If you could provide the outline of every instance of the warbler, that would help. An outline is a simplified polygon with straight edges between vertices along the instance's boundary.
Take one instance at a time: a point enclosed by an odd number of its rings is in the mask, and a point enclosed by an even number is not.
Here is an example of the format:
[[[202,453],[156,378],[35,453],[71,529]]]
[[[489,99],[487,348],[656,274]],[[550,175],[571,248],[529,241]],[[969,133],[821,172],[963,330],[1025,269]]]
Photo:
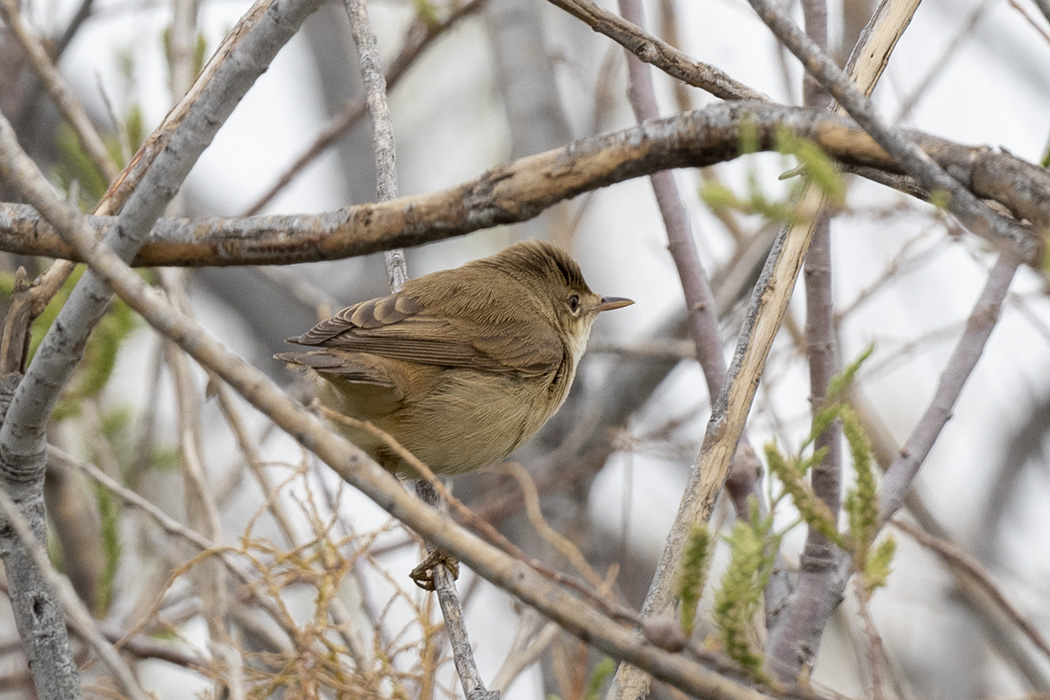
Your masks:
[[[276,358],[307,369],[315,380],[318,399],[333,411],[368,422],[391,436],[437,474],[464,473],[501,460],[535,434],[565,401],[597,313],[633,304],[629,299],[599,296],[589,288],[576,261],[565,251],[545,241],[529,240],[512,245],[496,255],[410,280],[396,293],[352,305],[288,342],[309,347],[309,351],[275,354]],[[372,433],[339,424],[338,429],[385,468],[402,476],[413,476],[415,471],[384,442]]]

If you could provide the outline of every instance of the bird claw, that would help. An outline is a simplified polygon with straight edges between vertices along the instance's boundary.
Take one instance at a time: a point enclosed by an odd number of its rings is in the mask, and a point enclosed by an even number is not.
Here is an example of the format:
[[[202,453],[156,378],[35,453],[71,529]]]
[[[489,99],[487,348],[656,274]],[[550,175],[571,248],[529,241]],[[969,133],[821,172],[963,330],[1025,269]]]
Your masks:
[[[458,579],[459,573],[459,562],[452,556],[440,550],[433,550],[409,574],[410,578],[423,590],[431,591],[435,590],[435,581],[436,567],[444,565],[454,580]]]

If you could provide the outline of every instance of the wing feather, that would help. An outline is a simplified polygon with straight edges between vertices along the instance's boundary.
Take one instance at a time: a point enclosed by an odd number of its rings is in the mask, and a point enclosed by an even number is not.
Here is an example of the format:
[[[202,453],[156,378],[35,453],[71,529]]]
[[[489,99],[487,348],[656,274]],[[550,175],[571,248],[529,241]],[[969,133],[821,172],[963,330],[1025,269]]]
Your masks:
[[[372,354],[377,356],[435,366],[462,367],[492,372],[537,375],[555,371],[562,363],[565,351],[554,329],[543,323],[540,328],[531,327],[528,341],[522,337],[520,322],[493,320],[488,323],[481,323],[446,313],[430,313],[419,300],[408,294],[401,292],[350,306],[302,335],[287,340],[296,344]],[[335,368],[314,368],[333,373]]]

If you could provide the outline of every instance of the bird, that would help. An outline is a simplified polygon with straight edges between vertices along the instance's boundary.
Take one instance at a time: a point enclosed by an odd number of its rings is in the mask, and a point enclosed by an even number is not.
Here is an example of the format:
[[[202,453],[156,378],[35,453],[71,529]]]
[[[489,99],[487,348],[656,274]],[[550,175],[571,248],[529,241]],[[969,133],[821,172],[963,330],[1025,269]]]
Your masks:
[[[565,402],[597,314],[634,304],[630,299],[600,296],[588,287],[579,265],[566,251],[550,243],[535,239],[515,243],[495,255],[409,280],[398,292],[352,305],[288,342],[310,349],[276,354],[276,358],[304,370],[313,378],[319,403],[336,412],[369,423],[391,436],[438,475],[456,475],[499,462],[534,435]],[[410,464],[373,432],[337,422],[336,427],[384,468],[406,479],[418,476]]]

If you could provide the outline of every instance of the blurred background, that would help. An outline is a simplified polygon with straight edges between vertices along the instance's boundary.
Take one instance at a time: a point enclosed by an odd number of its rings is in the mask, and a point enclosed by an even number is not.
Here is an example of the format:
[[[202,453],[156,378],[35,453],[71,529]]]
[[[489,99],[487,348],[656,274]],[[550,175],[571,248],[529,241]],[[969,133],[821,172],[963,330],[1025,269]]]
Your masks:
[[[684,304],[649,181],[641,178],[583,195],[521,225],[493,229],[407,251],[413,277],[490,254],[523,237],[547,238],[572,250],[595,291],[635,299],[636,305],[599,320],[570,400],[543,433],[511,458],[527,468],[539,492],[543,515],[633,607],[641,604],[703,434],[711,402],[682,323]],[[476,0],[472,2],[377,0],[368,5],[390,79],[400,190],[403,195],[439,191],[506,161],[635,124],[627,99],[624,50],[574,18],[539,0]],[[256,556],[255,572],[279,589],[291,625],[305,629],[320,613],[320,585],[305,573],[339,569],[327,556],[350,562],[331,582],[368,654],[385,655],[413,697],[424,695],[427,666],[410,645],[421,638],[443,643],[422,621],[438,619],[425,593],[408,588],[407,573],[420,557],[415,539],[234,397],[206,390],[209,378],[193,365],[205,468],[219,508],[225,544]],[[1041,275],[1025,268],[1018,275],[995,334],[922,472],[906,516],[987,566],[1000,590],[1042,635],[1050,634],[1050,482],[1045,453],[1050,410],[1050,307]],[[935,209],[876,185],[851,177],[847,209],[832,219],[833,273],[841,361],[848,362],[875,343],[857,381],[859,406],[881,462],[892,458],[921,415],[996,255]],[[375,200],[372,137],[344,6],[328,2],[284,49],[231,117],[186,181],[180,206],[185,216],[318,212]],[[987,144],[1039,163],[1047,152],[1050,116],[1050,27],[1029,0],[927,0],[904,35],[873,98],[882,115],[896,123],[969,144]],[[1050,659],[934,551],[897,532],[899,547],[889,585],[872,600],[895,696],[985,698],[1050,693]],[[185,564],[196,553],[69,465],[58,465],[48,475],[53,551],[98,616],[115,630],[139,630],[198,661],[208,656],[207,635]],[[117,152],[133,151],[173,104],[168,57],[172,4],[141,0],[23,0],[22,11],[60,57],[61,69]],[[75,383],[51,440],[76,458],[92,462],[178,519],[184,518],[175,399],[167,350],[152,331],[117,308],[116,363],[99,387]],[[271,269],[223,268],[189,270],[186,285],[193,313],[235,351],[299,393],[295,376],[271,358],[284,342],[344,305],[387,292],[382,258],[372,257]],[[705,181],[783,201],[792,185],[777,178],[796,163],[767,153],[706,169],[676,171],[697,246],[716,287],[727,359],[732,353],[744,305],[777,223],[754,215],[707,209],[698,193]],[[646,3],[650,31],[780,102],[800,104],[802,71],[742,0],[657,0]],[[17,125],[24,144],[54,181],[89,205],[102,193],[9,34],[0,34],[0,110]],[[748,426],[752,441],[797,451],[811,420],[801,285],[773,351]],[[543,627],[509,598],[467,572],[459,579],[483,677],[494,678],[515,649],[515,632]],[[495,468],[454,480],[455,493],[530,553],[570,568],[523,510],[520,487],[507,468]],[[506,698],[584,697],[600,658],[572,638],[550,631],[540,660],[516,676]],[[821,689],[867,698],[870,686],[864,626],[849,595],[826,631],[812,681]],[[189,661],[144,654],[138,670],[161,698],[207,697],[213,681]],[[194,9],[199,55],[208,57],[249,5],[242,0],[202,0]],[[0,698],[28,698],[24,660],[5,599],[0,605]],[[237,599],[231,614],[262,679],[286,650],[278,633],[253,624],[249,602]],[[875,5],[869,0],[829,3],[832,52],[843,63]],[[702,108],[716,99],[655,73],[662,114]],[[336,697],[335,687],[252,678],[259,697]],[[461,693],[448,662],[439,665],[437,697]],[[787,559],[796,564],[805,529],[795,527],[784,541]],[[7,256],[6,269],[41,270],[44,262]],[[716,513],[716,522],[728,526],[735,515],[727,502]],[[785,508],[776,521],[785,528],[797,518]],[[296,569],[281,552],[297,551]],[[291,169],[313,147],[318,155]]]

